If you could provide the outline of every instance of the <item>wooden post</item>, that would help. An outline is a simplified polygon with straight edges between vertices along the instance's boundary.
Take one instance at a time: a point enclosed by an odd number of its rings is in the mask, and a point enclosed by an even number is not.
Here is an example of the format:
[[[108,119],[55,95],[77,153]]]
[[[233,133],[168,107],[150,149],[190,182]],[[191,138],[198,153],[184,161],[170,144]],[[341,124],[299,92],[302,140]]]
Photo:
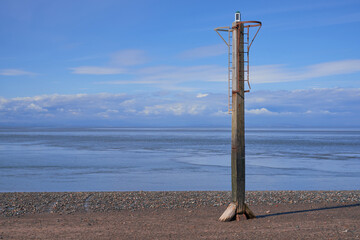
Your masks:
[[[244,25],[240,22],[233,22],[233,40],[232,44],[233,48],[232,55],[232,66],[233,70],[232,87],[232,128],[231,151],[231,170],[232,192],[232,202],[220,218],[219,221],[229,221],[235,219],[239,221],[243,215],[246,219],[255,218],[255,216],[245,203],[245,125],[244,86]]]
[[[243,29],[243,24],[239,24],[234,23],[235,27],[233,34],[233,56],[234,62],[233,80],[232,103],[232,124],[231,155],[232,201],[237,205],[236,215],[240,214],[244,212],[245,194],[245,147],[244,116],[244,66],[244,55],[243,44],[244,40]]]

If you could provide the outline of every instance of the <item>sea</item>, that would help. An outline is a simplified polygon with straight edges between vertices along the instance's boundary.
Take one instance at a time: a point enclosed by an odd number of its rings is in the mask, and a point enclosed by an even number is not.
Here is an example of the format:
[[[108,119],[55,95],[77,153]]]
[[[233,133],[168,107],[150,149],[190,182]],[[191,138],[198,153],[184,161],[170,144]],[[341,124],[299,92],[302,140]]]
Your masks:
[[[231,166],[230,162],[231,148],[231,129],[226,128],[24,128],[0,128],[0,192],[52,192],[75,191],[182,191],[205,190],[231,190]],[[360,190],[360,129],[259,129],[251,128],[246,130],[246,190]]]

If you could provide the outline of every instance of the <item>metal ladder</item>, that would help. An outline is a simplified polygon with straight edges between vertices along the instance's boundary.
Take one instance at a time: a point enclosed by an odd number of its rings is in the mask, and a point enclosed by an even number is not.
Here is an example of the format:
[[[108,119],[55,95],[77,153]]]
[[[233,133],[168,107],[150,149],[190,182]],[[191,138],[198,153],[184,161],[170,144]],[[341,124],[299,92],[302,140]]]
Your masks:
[[[242,21],[244,29],[244,48],[242,53],[244,54],[244,59],[239,63],[244,65],[244,77],[243,81],[247,83],[249,89],[244,89],[244,92],[249,92],[251,88],[250,84],[249,71],[249,54],[250,48],[260,29],[262,24],[258,21]],[[228,47],[228,113],[231,114],[232,112],[232,81],[233,73],[234,69],[232,65],[232,35],[233,29],[230,27],[219,27],[214,29],[215,30]],[[250,42],[250,27],[257,27],[257,30]],[[225,40],[219,32],[228,32],[228,41]]]
[[[245,56],[244,65],[244,82],[247,82],[248,86],[248,90],[244,90],[244,92],[250,92],[251,86],[250,87],[249,76],[249,50],[250,48],[249,43],[250,45],[249,38],[249,26],[244,26],[244,39],[246,35],[246,41],[244,41],[244,48],[246,48],[246,51],[244,51],[244,58]]]
[[[228,113],[230,114],[232,111],[232,78],[233,74],[232,59],[232,31],[229,30],[228,33]]]
[[[250,27],[248,26],[244,26],[244,53],[244,59],[242,62],[240,59],[240,64],[244,64],[244,82],[247,82],[248,88],[249,89],[244,90],[245,93],[250,91],[251,88],[249,74],[250,67],[249,62],[249,54],[250,46],[249,31]],[[232,31],[228,31],[228,113],[231,114],[232,110],[232,80],[234,67],[232,65]]]

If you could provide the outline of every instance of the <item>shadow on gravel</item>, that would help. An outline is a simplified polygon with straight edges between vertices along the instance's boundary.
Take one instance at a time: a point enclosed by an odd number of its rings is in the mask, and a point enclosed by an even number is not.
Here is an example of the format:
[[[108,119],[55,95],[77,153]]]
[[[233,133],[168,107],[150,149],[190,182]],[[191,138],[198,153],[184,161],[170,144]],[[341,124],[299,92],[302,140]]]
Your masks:
[[[257,215],[256,218],[263,218],[275,216],[290,214],[301,213],[307,212],[320,211],[325,210],[336,209],[343,208],[356,207],[360,206],[360,202],[359,204],[343,205],[339,206],[327,207],[314,209],[302,210],[286,212],[277,213],[264,215]]]

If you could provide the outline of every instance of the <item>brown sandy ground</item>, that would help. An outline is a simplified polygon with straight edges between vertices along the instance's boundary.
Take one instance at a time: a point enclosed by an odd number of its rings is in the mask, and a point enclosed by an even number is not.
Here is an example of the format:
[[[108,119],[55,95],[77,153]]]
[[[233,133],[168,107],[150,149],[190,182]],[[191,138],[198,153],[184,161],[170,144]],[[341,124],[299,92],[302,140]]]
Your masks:
[[[88,211],[55,211],[55,213],[44,212],[7,215],[5,209],[9,208],[10,204],[4,205],[5,199],[12,201],[12,195],[0,194],[2,213],[0,217],[0,239],[360,239],[360,201],[355,201],[359,195],[359,192],[311,192],[309,196],[306,195],[308,192],[272,192],[272,198],[263,198],[263,203],[250,205],[250,207],[259,218],[235,222],[222,223],[217,220],[227,206],[225,204],[218,204],[219,206],[198,206],[195,204],[176,208],[171,207],[120,209],[122,210]],[[318,195],[330,194],[334,199],[329,198],[322,201],[313,201],[314,203],[290,203],[276,200],[279,195],[282,196],[295,197],[295,195],[304,194],[309,197],[310,195],[317,199]],[[200,201],[190,193],[165,193],[175,197],[178,194],[183,196],[190,195],[193,202]],[[352,201],[345,201],[337,196],[347,196],[352,193]],[[201,192],[197,195],[200,198],[215,193]],[[26,206],[16,205],[19,209],[26,209]],[[139,192],[139,194],[132,193],[132,197],[144,194]],[[140,204],[148,199],[139,199]]]

